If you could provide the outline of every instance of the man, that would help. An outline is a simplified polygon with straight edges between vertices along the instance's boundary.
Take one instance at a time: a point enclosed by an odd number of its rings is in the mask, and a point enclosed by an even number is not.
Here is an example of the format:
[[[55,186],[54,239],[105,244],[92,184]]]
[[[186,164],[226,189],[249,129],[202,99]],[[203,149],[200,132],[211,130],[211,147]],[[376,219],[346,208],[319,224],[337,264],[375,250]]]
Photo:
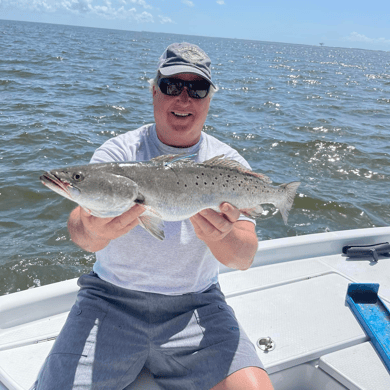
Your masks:
[[[162,389],[205,390],[272,389],[272,385],[252,345],[235,318],[233,310],[227,305],[218,284],[218,268],[219,262],[233,268],[244,270],[250,267],[257,249],[257,239],[254,222],[240,215],[239,210],[227,203],[222,203],[220,214],[208,208],[188,220],[177,222],[165,222],[165,241],[160,241],[138,226],[138,218],[145,210],[143,206],[136,205],[117,218],[96,218],[78,206],[71,214],[68,223],[71,239],[86,251],[96,252],[97,260],[91,273],[79,279],[80,290],[75,304],[42,369],[34,388],[41,390],[64,389],[123,389],[133,382],[144,365],[148,367]],[[249,165],[236,151],[202,131],[210,105],[210,89],[216,90],[211,80],[210,59],[198,46],[186,43],[170,45],[160,58],[156,77],[152,86],[155,123],[113,138],[97,149],[90,162],[143,161],[162,155],[183,153],[196,156],[194,160],[200,162],[221,154]]]

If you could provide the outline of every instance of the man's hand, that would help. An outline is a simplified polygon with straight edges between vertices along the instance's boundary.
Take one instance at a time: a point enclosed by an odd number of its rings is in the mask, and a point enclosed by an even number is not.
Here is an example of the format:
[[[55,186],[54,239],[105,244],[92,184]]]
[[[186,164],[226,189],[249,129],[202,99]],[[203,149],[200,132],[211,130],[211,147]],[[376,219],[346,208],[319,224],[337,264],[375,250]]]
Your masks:
[[[68,228],[72,241],[86,251],[95,252],[100,250],[107,246],[111,240],[115,239],[125,234],[139,224],[138,218],[146,209],[142,206],[137,204],[120,216],[113,218],[100,218],[93,216],[87,212],[80,206],[73,210],[68,221]]]
[[[240,210],[228,203],[222,203],[220,206],[221,214],[211,209],[202,210],[202,211],[190,218],[191,221],[194,227],[195,232],[198,238],[206,242],[211,241],[217,241],[221,240],[225,237],[232,231],[234,223],[237,221],[240,215]]]
[[[114,218],[100,218],[93,216],[82,208],[80,208],[80,218],[87,233],[92,236],[110,240],[115,239],[127,233],[139,224],[138,217],[146,210],[143,206],[136,204],[123,214]]]
[[[249,268],[252,263],[258,247],[258,242],[254,223],[247,221],[238,221],[240,214],[240,210],[228,203],[222,203],[220,206],[221,214],[211,209],[204,210],[190,218],[196,234],[198,238],[204,241],[218,261],[231,268],[244,270]]]

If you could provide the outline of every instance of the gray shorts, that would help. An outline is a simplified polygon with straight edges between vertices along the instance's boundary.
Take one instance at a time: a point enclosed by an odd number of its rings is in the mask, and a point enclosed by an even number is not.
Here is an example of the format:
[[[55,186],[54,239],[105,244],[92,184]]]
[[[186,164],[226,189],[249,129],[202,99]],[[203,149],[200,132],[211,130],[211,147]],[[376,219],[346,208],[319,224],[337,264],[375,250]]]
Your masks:
[[[229,375],[242,368],[253,366],[264,368],[252,344],[237,321],[232,308],[228,306],[218,284],[203,293],[199,293],[171,296],[128,290],[116,286],[100,279],[94,272],[80,277],[78,283],[81,288],[64,326],[42,368],[34,388],[41,390],[62,389],[121,390],[133,382],[144,366],[150,370],[159,386],[163,389],[175,390],[208,390]]]

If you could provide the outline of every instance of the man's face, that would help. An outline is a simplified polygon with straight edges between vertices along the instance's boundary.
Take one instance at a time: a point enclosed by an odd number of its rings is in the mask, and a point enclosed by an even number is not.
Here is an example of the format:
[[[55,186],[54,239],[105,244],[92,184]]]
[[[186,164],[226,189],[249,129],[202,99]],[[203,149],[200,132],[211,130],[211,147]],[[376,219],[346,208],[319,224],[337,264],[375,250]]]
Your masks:
[[[203,99],[190,98],[185,87],[179,96],[170,96],[163,94],[158,87],[153,87],[153,97],[154,113],[158,138],[164,143],[171,146],[182,147],[186,147],[194,145],[199,141],[202,129],[207,116],[210,104],[210,100],[209,96]],[[188,81],[199,80],[203,80],[200,76],[185,73],[169,77]]]

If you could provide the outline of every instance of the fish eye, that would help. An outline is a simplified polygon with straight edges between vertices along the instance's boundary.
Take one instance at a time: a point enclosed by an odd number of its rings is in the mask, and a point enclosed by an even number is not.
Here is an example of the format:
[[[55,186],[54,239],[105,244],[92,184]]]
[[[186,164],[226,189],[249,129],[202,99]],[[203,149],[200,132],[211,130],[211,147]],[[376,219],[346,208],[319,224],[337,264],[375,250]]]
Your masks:
[[[79,182],[81,182],[84,178],[83,174],[79,172],[75,172],[77,173],[74,173],[72,177],[74,181]]]

